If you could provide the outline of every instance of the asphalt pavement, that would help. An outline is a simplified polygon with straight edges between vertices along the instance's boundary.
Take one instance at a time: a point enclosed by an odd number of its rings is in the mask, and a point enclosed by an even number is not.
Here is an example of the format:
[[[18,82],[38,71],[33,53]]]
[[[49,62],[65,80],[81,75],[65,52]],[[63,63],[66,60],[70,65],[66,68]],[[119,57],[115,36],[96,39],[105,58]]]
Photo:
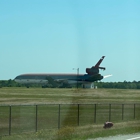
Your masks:
[[[140,140],[140,133],[138,133],[134,134],[122,135],[120,135],[113,136],[101,138],[91,139],[93,138],[89,139],[86,140]]]

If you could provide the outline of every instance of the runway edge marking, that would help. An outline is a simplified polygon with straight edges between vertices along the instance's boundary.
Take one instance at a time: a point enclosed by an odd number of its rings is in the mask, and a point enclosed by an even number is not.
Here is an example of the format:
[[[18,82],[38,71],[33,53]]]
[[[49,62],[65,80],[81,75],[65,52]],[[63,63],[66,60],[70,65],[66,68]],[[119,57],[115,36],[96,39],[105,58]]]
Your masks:
[[[140,138],[140,137],[134,137],[136,138],[125,139],[128,140],[135,140],[139,138]]]

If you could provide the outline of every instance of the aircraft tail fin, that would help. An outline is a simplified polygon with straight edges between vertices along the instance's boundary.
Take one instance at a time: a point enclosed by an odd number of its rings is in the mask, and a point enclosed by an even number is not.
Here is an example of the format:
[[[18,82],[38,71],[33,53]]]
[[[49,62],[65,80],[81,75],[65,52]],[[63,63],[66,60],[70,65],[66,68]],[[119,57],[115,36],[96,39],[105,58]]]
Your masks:
[[[105,56],[102,56],[102,57],[97,63],[95,66],[97,68],[105,69],[103,67],[99,67]]]

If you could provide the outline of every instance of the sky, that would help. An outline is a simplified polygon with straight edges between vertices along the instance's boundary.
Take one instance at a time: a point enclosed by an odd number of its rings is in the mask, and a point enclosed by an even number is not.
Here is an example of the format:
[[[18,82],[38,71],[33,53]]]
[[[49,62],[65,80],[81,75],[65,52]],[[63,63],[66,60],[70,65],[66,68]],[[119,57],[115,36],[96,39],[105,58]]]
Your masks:
[[[101,66],[107,67],[105,71],[99,71],[103,75],[111,74],[114,76],[101,80],[104,82],[111,82],[136,81],[140,81],[140,7],[140,0],[0,0],[0,80],[14,79],[18,75],[28,73],[77,73],[76,69],[79,68],[79,74],[86,74],[85,69],[94,66],[101,57],[105,56]]]

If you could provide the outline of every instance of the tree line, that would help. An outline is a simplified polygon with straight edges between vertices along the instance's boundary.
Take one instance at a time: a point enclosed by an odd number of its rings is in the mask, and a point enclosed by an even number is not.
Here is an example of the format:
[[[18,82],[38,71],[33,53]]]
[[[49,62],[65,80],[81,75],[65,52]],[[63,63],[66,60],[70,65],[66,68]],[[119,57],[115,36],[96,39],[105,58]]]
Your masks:
[[[125,81],[123,82],[95,82],[95,85],[99,88],[109,88],[124,89],[140,89],[140,81],[135,81],[131,82],[129,81]]]
[[[50,88],[70,88],[74,86],[73,84],[72,86],[65,82],[66,83],[62,83],[54,81],[52,78],[49,78],[47,79],[49,82],[43,84],[41,83],[28,83],[26,84],[22,83],[18,83],[13,80],[9,79],[10,80],[0,80],[0,88],[5,87],[27,87],[27,88],[31,87],[35,87]]]
[[[77,87],[77,84],[75,84],[71,85],[65,82],[63,84],[61,81],[61,83],[53,81],[52,79],[48,79],[49,81],[48,83],[41,85],[43,84],[24,84],[18,83],[13,80],[9,79],[10,80],[0,80],[0,88],[5,87],[27,87],[27,88],[31,87],[35,87],[50,88],[68,88]],[[94,82],[94,86],[97,86],[99,88],[109,88],[124,89],[140,89],[140,81],[131,81],[133,82],[127,81],[123,81],[125,82]],[[81,84],[78,84],[78,88],[82,87]]]

